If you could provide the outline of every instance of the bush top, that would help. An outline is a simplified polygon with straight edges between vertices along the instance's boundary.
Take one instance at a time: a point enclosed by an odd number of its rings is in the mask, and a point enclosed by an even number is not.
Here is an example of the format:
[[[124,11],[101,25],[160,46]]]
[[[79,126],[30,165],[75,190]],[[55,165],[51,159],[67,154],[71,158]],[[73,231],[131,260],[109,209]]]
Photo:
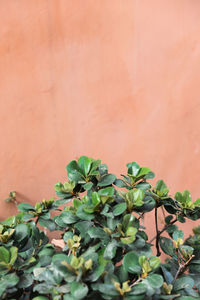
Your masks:
[[[184,241],[184,232],[178,229],[176,222],[186,222],[187,219],[196,220],[200,218],[200,198],[193,202],[189,191],[177,192],[174,197],[169,194],[169,190],[163,180],[159,180],[154,187],[149,182],[155,175],[148,167],[141,167],[135,162],[127,163],[127,173],[119,178],[108,172],[107,166],[100,161],[82,155],[77,161],[73,160],[67,166],[68,181],[63,183],[59,182],[55,184],[55,189],[58,199],[44,200],[34,206],[27,203],[18,204],[19,214],[0,223],[0,299],[68,300],[85,299],[122,299],[129,300],[152,299],[182,299],[188,300],[200,297],[200,227],[195,228],[193,234],[188,239]],[[143,219],[149,211],[154,211],[156,236],[149,241],[143,223]],[[49,242],[48,238],[44,231],[40,230],[41,226],[51,231],[60,231],[62,241],[64,245],[63,249],[59,249]],[[164,226],[160,229],[157,218],[158,209],[164,209],[167,214],[164,220]],[[162,263],[159,256],[163,251],[167,256],[167,260]],[[155,244],[158,256],[152,256],[152,248]],[[167,232],[168,236],[163,236],[163,232]],[[16,201],[16,192],[13,199]]]

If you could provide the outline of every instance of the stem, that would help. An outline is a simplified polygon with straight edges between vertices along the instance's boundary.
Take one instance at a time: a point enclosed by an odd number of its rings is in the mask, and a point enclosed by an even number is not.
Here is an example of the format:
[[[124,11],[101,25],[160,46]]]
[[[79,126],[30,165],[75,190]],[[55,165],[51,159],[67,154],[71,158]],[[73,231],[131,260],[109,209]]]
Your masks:
[[[161,254],[159,247],[159,243],[160,233],[158,227],[158,222],[157,211],[157,207],[155,207],[155,218],[156,232],[156,242],[157,256],[160,256]]]
[[[142,279],[140,276],[137,280],[130,285],[131,288],[135,285],[139,283]]]
[[[177,220],[178,219],[174,219],[173,221],[166,225],[160,230],[158,234],[159,236],[160,238],[160,236],[170,225],[174,224]],[[151,239],[149,243],[151,243],[156,239],[157,235],[155,236]]]
[[[139,220],[144,217],[144,212],[140,214],[138,218],[138,220]]]
[[[192,256],[188,259],[188,261],[183,264],[180,264],[175,276],[174,281],[175,282],[181,272],[182,273],[187,267],[187,266],[192,259],[193,259],[194,255],[190,255]]]
[[[184,265],[180,264],[178,269],[174,278],[174,282],[175,282],[179,274],[183,268],[183,266]]]

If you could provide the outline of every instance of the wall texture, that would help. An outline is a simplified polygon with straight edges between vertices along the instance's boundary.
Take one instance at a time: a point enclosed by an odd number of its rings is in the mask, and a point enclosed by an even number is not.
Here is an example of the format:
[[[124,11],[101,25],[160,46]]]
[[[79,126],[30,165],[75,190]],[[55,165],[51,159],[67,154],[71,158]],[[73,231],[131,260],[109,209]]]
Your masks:
[[[54,195],[53,184],[66,178],[65,166],[71,160],[83,154],[101,159],[110,166],[110,172],[125,172],[125,163],[135,161],[142,165],[151,167],[159,179],[163,178],[171,189],[172,193],[188,188],[195,199],[200,195],[200,128],[199,124],[200,98],[200,0],[192,0],[67,0],[0,0],[0,118],[1,122],[0,131],[1,140],[0,163],[0,219],[16,212],[14,206],[3,202],[10,190],[16,190],[20,201],[36,202]]]

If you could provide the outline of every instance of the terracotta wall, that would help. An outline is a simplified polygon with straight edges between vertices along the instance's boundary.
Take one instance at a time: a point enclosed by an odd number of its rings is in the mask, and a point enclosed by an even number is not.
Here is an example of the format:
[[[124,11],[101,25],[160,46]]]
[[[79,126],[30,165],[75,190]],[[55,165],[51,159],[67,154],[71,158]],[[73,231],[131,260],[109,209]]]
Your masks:
[[[96,158],[100,158],[110,166],[110,171],[118,173],[125,171],[125,163],[135,160],[142,165],[151,167],[159,178],[164,178],[172,192],[186,188],[190,190],[194,199],[200,196],[200,125],[199,121],[200,105],[200,0],[63,0],[0,0],[0,118],[1,122],[0,131],[1,142],[0,161],[0,187],[1,208],[0,215],[1,219],[15,212],[15,207],[3,202],[10,190],[16,190],[20,201],[36,202],[54,195],[54,184],[66,178],[65,166],[72,159],[84,154]]]

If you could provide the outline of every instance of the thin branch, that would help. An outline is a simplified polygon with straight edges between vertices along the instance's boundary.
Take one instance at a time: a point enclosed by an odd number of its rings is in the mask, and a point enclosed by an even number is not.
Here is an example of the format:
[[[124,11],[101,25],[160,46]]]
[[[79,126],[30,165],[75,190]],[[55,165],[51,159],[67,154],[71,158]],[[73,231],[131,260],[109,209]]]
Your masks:
[[[175,282],[181,272],[182,273],[187,267],[187,266],[191,260],[192,260],[195,255],[190,255],[192,256],[188,259],[189,260],[184,263],[185,264],[180,264],[175,276],[174,281]]]
[[[155,209],[155,218],[156,232],[156,242],[157,256],[160,256],[161,254],[159,246],[159,241],[160,233],[158,227],[158,219],[157,212],[158,208],[156,206]]]
[[[145,213],[144,212],[140,214],[138,218],[139,221],[141,218],[143,219]]]
[[[180,264],[178,269],[174,278],[174,282],[175,282],[178,276],[183,269],[184,265]]]
[[[131,288],[135,285],[139,283],[142,279],[140,276],[136,281],[131,284],[130,287]]]
[[[169,226],[173,224],[178,220],[176,219],[173,220],[173,221],[166,225],[160,230],[158,234],[160,238],[160,236],[164,231],[166,231]],[[148,242],[151,243],[156,239],[157,235],[156,235]]]

